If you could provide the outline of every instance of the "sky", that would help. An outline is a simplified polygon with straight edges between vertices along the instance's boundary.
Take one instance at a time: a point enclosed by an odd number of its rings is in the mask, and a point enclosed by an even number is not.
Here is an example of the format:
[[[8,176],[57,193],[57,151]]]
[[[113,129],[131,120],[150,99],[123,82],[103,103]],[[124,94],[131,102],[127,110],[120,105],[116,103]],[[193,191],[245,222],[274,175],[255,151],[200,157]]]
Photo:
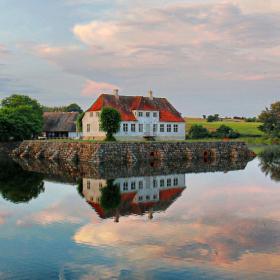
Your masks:
[[[44,105],[54,106],[65,105],[75,102],[87,109],[100,93],[110,93],[117,87],[122,95],[146,95],[149,89],[153,90],[154,96],[167,98],[184,116],[198,116],[218,113],[224,116],[255,116],[272,103],[280,100],[280,0],[154,0],[26,0],[0,0],[0,98],[16,93],[28,94]]]

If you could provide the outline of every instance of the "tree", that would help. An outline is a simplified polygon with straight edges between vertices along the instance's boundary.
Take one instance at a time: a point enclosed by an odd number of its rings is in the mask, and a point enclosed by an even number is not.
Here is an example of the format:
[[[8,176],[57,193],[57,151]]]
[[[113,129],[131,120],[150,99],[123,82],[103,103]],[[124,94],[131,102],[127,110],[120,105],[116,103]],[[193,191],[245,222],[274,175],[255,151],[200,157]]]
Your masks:
[[[77,112],[82,113],[83,111],[79,105],[75,103],[73,103],[67,106],[63,106],[53,107],[43,106],[43,111],[46,112]]]
[[[16,163],[9,159],[0,158],[0,192],[3,198],[14,203],[27,203],[32,199],[38,197],[39,194],[45,190],[44,188],[43,175],[38,173],[25,171]]]
[[[1,101],[0,116],[0,141],[16,140],[20,140],[29,139],[38,135],[41,133],[43,125],[43,115],[41,105],[35,100],[27,96],[21,95],[13,95],[7,98],[6,98]]]
[[[209,137],[210,135],[210,133],[207,128],[206,128],[201,125],[192,125],[190,129],[189,134],[190,138],[194,139],[205,138]]]
[[[80,106],[75,103],[73,103],[69,105],[66,107],[66,112],[77,112],[82,113],[83,111]]]
[[[272,104],[271,105],[269,109],[267,108],[260,114],[259,119],[263,124],[258,128],[270,137],[274,138],[280,138],[280,101]]]
[[[76,121],[77,130],[80,132],[82,132],[82,120],[84,116],[85,113],[83,112],[79,114]]]
[[[220,114],[216,114],[214,115],[209,115],[207,118],[207,122],[211,122],[218,121],[220,120],[219,115]]]
[[[120,205],[121,201],[121,197],[120,190],[118,185],[114,185],[114,180],[108,180],[107,183],[106,187],[102,188],[101,191],[101,198],[100,202],[102,207],[103,208],[108,211],[109,210],[115,209]]]
[[[213,134],[214,137],[221,138],[236,138],[240,137],[240,134],[232,129],[232,128],[225,125],[221,125]]]
[[[260,164],[261,169],[266,175],[270,175],[271,179],[277,182],[280,182],[280,149],[279,145],[274,147],[270,147],[266,149],[259,154]]]
[[[100,125],[102,130],[106,132],[106,141],[115,141],[115,139],[113,135],[114,134],[118,132],[120,128],[121,116],[119,112],[116,109],[108,107],[104,107],[101,112],[100,119]]]

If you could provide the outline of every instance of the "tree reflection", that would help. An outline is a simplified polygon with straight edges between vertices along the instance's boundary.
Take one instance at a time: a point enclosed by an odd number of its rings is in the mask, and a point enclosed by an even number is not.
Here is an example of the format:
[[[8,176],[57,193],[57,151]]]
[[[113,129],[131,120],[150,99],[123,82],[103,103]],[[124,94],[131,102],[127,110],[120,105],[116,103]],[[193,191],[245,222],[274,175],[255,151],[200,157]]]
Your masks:
[[[114,184],[114,180],[107,180],[107,184],[106,187],[102,188],[101,191],[101,197],[100,202],[103,209],[109,211],[107,210],[112,210],[118,208],[121,202],[121,197],[120,190],[119,186]]]
[[[280,179],[280,146],[276,146],[278,147],[271,147],[267,149],[260,153],[259,157],[260,159],[260,165],[261,169],[265,174],[270,176],[271,179],[279,183]]]
[[[24,171],[19,165],[11,160],[5,159],[0,159],[0,192],[3,198],[14,203],[27,203],[32,199],[38,197],[39,194],[45,190],[44,188],[43,175],[38,173]]]

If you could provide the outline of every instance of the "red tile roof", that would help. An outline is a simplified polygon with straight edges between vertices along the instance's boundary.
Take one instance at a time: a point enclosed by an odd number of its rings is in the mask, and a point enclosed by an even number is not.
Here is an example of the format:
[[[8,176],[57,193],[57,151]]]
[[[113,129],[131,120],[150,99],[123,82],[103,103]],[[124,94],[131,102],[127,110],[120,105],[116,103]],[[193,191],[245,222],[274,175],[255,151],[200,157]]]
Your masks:
[[[87,111],[100,111],[104,107],[111,107],[117,109],[121,115],[122,121],[136,121],[136,118],[133,113],[133,110],[154,111],[159,111],[159,118],[161,122],[184,122],[184,120],[181,116],[179,112],[170,104],[166,98],[157,98],[153,97],[152,99],[148,97],[138,96],[119,96],[117,99],[114,95],[102,94],[98,98],[94,103]]]

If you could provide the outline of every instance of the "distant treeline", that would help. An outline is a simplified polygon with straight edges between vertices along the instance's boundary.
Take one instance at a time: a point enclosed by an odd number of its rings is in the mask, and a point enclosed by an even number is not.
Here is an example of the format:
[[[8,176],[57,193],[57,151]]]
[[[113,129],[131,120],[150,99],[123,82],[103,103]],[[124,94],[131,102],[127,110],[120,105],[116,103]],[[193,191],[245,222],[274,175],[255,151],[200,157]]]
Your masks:
[[[258,122],[258,118],[256,117],[248,117],[250,118],[236,116],[232,117],[220,117],[219,114],[215,114],[213,115],[203,115],[203,119],[207,120],[207,122],[213,122],[222,121],[226,119],[242,120],[248,122]]]
[[[82,113],[83,111],[79,105],[75,103],[73,103],[67,106],[50,107],[46,106],[42,106],[43,110],[43,112],[77,112]]]

